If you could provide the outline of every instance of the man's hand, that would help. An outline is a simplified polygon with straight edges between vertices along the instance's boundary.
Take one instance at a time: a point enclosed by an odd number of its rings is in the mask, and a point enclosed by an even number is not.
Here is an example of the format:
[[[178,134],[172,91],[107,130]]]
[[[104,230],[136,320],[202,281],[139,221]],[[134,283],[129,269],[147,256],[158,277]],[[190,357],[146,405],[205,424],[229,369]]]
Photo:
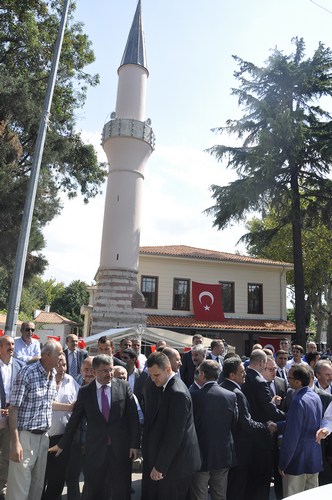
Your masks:
[[[63,449],[61,449],[57,444],[47,450],[49,451],[47,452],[51,453],[55,453],[55,457],[57,457],[62,453]]]
[[[10,459],[11,461],[19,463],[23,458],[23,450],[20,441],[18,441],[14,443],[16,444],[11,444],[10,449]]]
[[[130,448],[129,453],[129,459],[130,457],[133,461],[137,459],[138,454],[138,450],[133,448]]]
[[[319,445],[321,442],[321,440],[326,438],[330,433],[328,429],[326,428],[320,428],[316,433],[316,441]]]
[[[276,406],[280,406],[281,402],[282,402],[282,397],[281,397],[277,395],[275,395],[272,399],[272,400]]]
[[[281,476],[281,477],[285,478],[286,476],[285,472],[283,471],[279,468],[278,469],[279,473]]]
[[[267,421],[269,422],[266,422],[267,427],[270,433],[273,434],[277,431],[277,424],[272,421]]]
[[[150,474],[150,478],[155,481],[158,481],[164,478],[163,474],[155,469],[155,467],[154,466]]]

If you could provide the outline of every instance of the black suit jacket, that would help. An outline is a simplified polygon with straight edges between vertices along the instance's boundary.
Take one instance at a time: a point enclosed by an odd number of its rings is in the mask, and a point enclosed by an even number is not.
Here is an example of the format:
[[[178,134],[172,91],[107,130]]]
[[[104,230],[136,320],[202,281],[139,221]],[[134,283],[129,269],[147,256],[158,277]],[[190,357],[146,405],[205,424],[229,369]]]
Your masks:
[[[189,387],[194,381],[195,366],[192,361],[192,357],[191,352],[190,350],[183,355],[182,360],[182,365],[180,368],[180,374],[181,378],[187,387]]]
[[[254,370],[248,367],[245,382],[242,388],[242,390],[248,400],[251,411],[252,418],[259,422],[265,422],[269,420],[276,421],[284,420],[285,416],[284,412],[278,409],[272,401],[272,400],[267,382]]]
[[[164,391],[159,388],[148,377],[144,389],[144,419],[142,446],[142,451],[145,470],[150,471],[154,467],[170,479],[179,479],[188,477],[199,469],[201,464],[198,441],[194,425],[191,398],[187,388],[179,377],[173,377],[168,383]]]
[[[249,464],[252,459],[252,449],[255,440],[263,436],[264,437],[269,436],[269,432],[266,424],[261,422],[254,421],[251,416],[248,402],[245,396],[235,383],[228,379],[225,379],[221,385],[222,388],[234,392],[237,401],[238,409],[238,420],[236,428],[233,434],[235,445],[238,466],[244,466]]]
[[[191,394],[193,403],[194,421],[201,453],[202,462],[201,471],[210,471],[233,467],[236,463],[236,459],[234,442],[232,432],[236,427],[238,413],[235,395],[219,386],[216,381],[204,385],[200,390],[196,391]]]
[[[146,381],[149,377],[149,376],[148,372],[144,371],[140,372],[140,373],[138,378],[136,378],[134,388],[134,393],[136,396],[141,406],[142,406],[142,400],[143,388]]]
[[[60,448],[67,449],[70,444],[82,418],[85,417],[87,422],[85,464],[85,470],[93,474],[93,471],[100,468],[104,463],[106,456],[109,437],[114,453],[117,458],[119,467],[123,464],[127,464],[130,448],[139,448],[140,440],[140,427],[136,405],[130,388],[127,382],[113,378],[111,389],[111,403],[110,416],[107,423],[98,406],[96,381],[94,381],[79,390],[78,397],[72,414],[66,428],[65,433],[58,444]]]
[[[81,365],[84,359],[88,356],[88,352],[86,350],[78,349],[77,350],[77,372],[76,377],[81,374],[80,373],[81,369]],[[70,352],[68,348],[62,350],[66,357],[67,369],[68,374],[69,372],[69,354]]]
[[[286,410],[286,399],[287,391],[288,387],[286,381],[282,378],[277,376],[274,380],[274,383],[276,391],[276,395],[281,397],[282,399],[281,403],[278,406],[279,409],[285,412]]]

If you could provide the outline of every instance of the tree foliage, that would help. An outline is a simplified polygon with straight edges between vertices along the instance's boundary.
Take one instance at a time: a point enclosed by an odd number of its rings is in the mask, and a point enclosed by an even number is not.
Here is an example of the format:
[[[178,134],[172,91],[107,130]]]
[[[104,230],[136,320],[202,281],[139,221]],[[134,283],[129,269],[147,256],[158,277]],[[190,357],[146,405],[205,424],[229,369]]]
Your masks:
[[[330,299],[331,292],[332,262],[332,230],[321,222],[308,230],[305,223],[302,232],[304,267],[304,283],[306,310],[306,323],[309,328],[311,316],[314,318],[317,331],[317,340],[320,341],[323,324],[332,315],[332,303]],[[246,242],[248,253],[252,256],[271,259],[287,261],[292,261],[292,231],[290,223],[283,226],[277,232],[273,231],[278,226],[277,215],[274,210],[270,210],[262,219],[254,218],[247,222],[248,233],[243,238]],[[294,292],[294,272],[287,272],[287,283]],[[332,340],[332,330],[327,335]],[[275,233],[271,238],[271,231]]]
[[[67,287],[62,282],[57,283],[55,279],[44,280],[38,276],[34,276],[23,290],[20,308],[20,318],[25,320],[33,318],[33,314],[35,310],[45,310],[45,306],[50,306],[50,310],[79,323],[83,322],[80,312],[81,306],[89,303],[89,294],[87,290],[87,284],[79,280],[72,281]]]
[[[321,97],[332,97],[332,51],[321,42],[311,58],[305,58],[305,45],[303,39],[295,38],[295,52],[287,56],[277,49],[273,51],[264,68],[235,57],[240,69],[234,73],[240,83],[239,88],[232,90],[244,112],[243,117],[238,120],[228,120],[225,127],[219,127],[216,131],[235,135],[242,144],[238,146],[216,145],[208,151],[220,161],[227,158],[227,164],[237,172],[239,178],[225,186],[211,185],[212,194],[215,204],[206,211],[214,216],[214,225],[221,229],[233,222],[243,220],[252,210],[263,211],[266,206],[272,207],[278,215],[278,226],[271,230],[270,237],[289,222],[292,228],[292,248],[294,271],[297,341],[305,343],[305,315],[302,243],[302,227],[305,214],[308,226],[314,226],[318,220],[328,224],[330,220],[332,197],[332,184],[329,178],[332,156],[332,116],[321,107]]]
[[[81,314],[80,309],[82,305],[87,305],[89,301],[89,294],[87,290],[87,284],[80,280],[74,280],[64,289],[63,293],[56,298],[51,304],[52,310],[70,319],[79,323],[82,322],[82,318]]]
[[[2,0],[0,7],[0,185],[1,190],[0,205],[0,288],[6,291],[10,280],[29,177],[39,125],[62,7],[62,2],[42,0]],[[75,130],[77,110],[84,104],[88,87],[98,85],[99,76],[86,73],[85,67],[94,61],[94,56],[90,42],[84,33],[82,25],[74,21],[73,14],[76,6],[72,3],[63,44],[42,163],[31,234],[25,280],[36,274],[43,272],[47,263],[41,252],[45,244],[41,229],[59,213],[62,207],[59,195],[61,191],[74,198],[79,192],[86,202],[100,191],[105,175],[104,165],[99,163],[94,148],[84,143],[79,133]],[[6,292],[0,295],[0,308],[5,300]]]

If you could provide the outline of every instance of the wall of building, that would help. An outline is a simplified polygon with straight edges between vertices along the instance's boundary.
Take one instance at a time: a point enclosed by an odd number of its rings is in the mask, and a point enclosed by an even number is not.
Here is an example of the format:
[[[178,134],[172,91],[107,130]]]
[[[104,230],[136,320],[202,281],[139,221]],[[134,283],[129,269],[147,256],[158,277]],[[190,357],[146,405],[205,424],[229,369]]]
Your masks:
[[[173,289],[173,278],[182,278],[200,282],[214,284],[220,281],[230,281],[235,283],[235,313],[226,313],[226,317],[233,318],[268,319],[286,319],[286,290],[285,273],[282,267],[277,266],[227,262],[220,262],[180,258],[140,255],[138,284],[141,285],[141,276],[158,276],[158,309],[146,309],[146,314],[168,314],[187,315],[193,312],[192,297],[190,301],[190,311],[172,311]],[[248,283],[263,284],[263,314],[256,315],[248,313]]]

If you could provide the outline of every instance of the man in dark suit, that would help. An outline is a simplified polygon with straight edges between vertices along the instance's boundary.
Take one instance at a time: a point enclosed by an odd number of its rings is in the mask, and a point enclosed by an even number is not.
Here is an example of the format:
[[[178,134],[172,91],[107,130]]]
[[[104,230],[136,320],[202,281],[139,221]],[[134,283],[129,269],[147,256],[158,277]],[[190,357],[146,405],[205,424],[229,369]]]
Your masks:
[[[194,379],[195,366],[192,360],[192,355],[190,350],[183,355],[182,360],[182,365],[180,369],[180,374],[181,378],[187,387],[188,387],[193,383]],[[192,339],[192,346],[203,344],[203,337],[199,334],[195,334]]]
[[[12,337],[5,335],[7,336],[0,337],[0,392],[1,404],[0,427],[0,500],[5,499],[5,491],[7,483],[9,460],[9,443],[8,410],[13,383],[19,371],[25,364],[23,361],[13,358],[14,348],[14,341]]]
[[[193,419],[192,402],[188,390],[180,378],[175,376],[170,364],[169,358],[163,352],[155,352],[150,355],[147,361],[147,366],[150,377],[146,382],[144,390],[147,394],[145,406],[142,447],[143,463],[142,500],[185,500],[193,474],[200,468],[201,462],[198,442]],[[149,387],[153,382],[156,387],[151,396]]]
[[[110,356],[113,356],[113,363],[114,366],[121,366],[126,368],[126,363],[114,356],[113,355],[114,353],[114,344],[112,340],[105,336],[103,336],[98,339],[98,353],[101,354],[106,354]]]
[[[277,422],[285,419],[285,414],[274,403],[267,383],[263,376],[267,361],[267,356],[261,349],[253,350],[250,356],[250,363],[248,368],[245,382],[242,389],[249,403],[252,417],[255,421],[262,422],[272,421]],[[249,500],[268,500],[270,487],[271,473],[273,466],[273,437],[268,435],[256,441],[253,451],[252,458],[250,465],[248,479],[248,485],[246,498]]]
[[[277,366],[277,373],[276,375],[281,378],[283,378],[288,384],[287,377],[287,373],[285,367],[287,363],[288,359],[288,352],[280,349],[276,352],[276,356],[275,358]]]
[[[249,465],[252,460],[253,447],[256,441],[267,436],[276,430],[276,424],[270,421],[265,423],[254,421],[251,416],[248,402],[245,396],[241,391],[241,387],[245,381],[246,373],[244,366],[238,355],[224,360],[224,374],[225,378],[221,385],[221,387],[235,393],[238,407],[238,422],[235,430],[233,433],[235,445],[237,461],[237,465],[230,469],[228,476],[227,493],[227,500],[245,500],[247,488],[246,489]]]
[[[284,411],[286,406],[287,385],[284,379],[276,376],[277,368],[276,362],[272,356],[267,356],[267,363],[263,375],[269,386],[270,393],[273,401],[277,407]],[[279,453],[278,436],[277,433],[273,436],[273,451],[274,489],[276,500],[282,500],[283,496],[282,478],[281,477],[278,470],[279,458]]]
[[[84,359],[88,356],[88,351],[84,350],[78,348],[78,338],[75,334],[71,334],[66,337],[67,348],[63,351],[66,357],[66,361],[68,373],[70,375],[78,382],[80,376],[81,370],[81,365]]]
[[[190,490],[191,500],[198,500],[208,497],[208,488],[210,485],[210,494],[212,500],[226,499],[227,479],[229,469],[236,464],[235,450],[232,432],[235,428],[237,422],[238,414],[235,395],[219,386],[217,382],[221,370],[218,362],[213,360],[205,360],[199,365],[197,381],[202,388],[192,394],[195,427],[201,452],[202,464],[200,471],[196,472],[192,480]]]
[[[225,349],[224,344],[224,342],[220,339],[215,339],[211,342],[210,349],[210,353],[207,354],[206,359],[211,359],[217,361],[220,366],[222,367],[224,357],[223,357]]]
[[[112,357],[105,355],[97,355],[93,360],[93,369],[96,377],[95,381],[81,388],[71,417],[66,428],[65,433],[58,445],[54,446],[50,451],[58,453],[70,446],[75,432],[84,416],[87,421],[84,470],[86,493],[85,497],[89,500],[118,500],[129,500],[131,496],[131,460],[136,458],[140,440],[140,429],[136,405],[130,387],[126,382],[113,378],[113,370]]]

